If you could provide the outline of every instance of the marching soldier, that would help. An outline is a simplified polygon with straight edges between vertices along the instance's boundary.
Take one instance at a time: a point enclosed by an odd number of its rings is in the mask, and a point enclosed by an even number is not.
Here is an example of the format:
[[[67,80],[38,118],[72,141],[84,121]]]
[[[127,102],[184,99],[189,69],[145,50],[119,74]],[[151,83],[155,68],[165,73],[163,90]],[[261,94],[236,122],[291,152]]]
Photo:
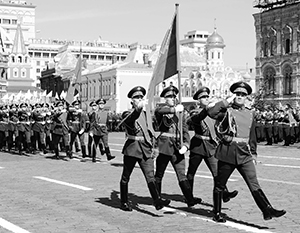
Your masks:
[[[32,126],[33,136],[33,142],[32,140],[33,146],[33,150],[37,150],[37,148],[41,149],[45,155],[47,153],[46,146],[45,123],[46,125],[45,117],[46,119],[46,114],[42,109],[42,105],[38,103],[35,104],[35,109],[33,110],[33,114],[32,118],[34,122],[33,122]],[[36,143],[38,142],[38,148],[36,144]]]
[[[274,144],[278,144],[279,140],[279,122],[280,114],[278,110],[279,109],[275,109],[274,111],[273,122],[273,134]]]
[[[257,205],[263,213],[263,218],[268,221],[274,217],[281,217],[287,212],[283,210],[277,210],[272,207],[266,196],[261,188],[257,179],[254,161],[256,161],[257,157],[256,146],[257,148],[256,140],[254,118],[253,112],[245,108],[244,104],[246,96],[251,94],[252,88],[246,83],[241,81],[231,85],[230,90],[234,94],[230,101],[223,100],[215,104],[215,106],[209,106],[208,114],[218,121],[216,129],[218,134],[221,139],[216,151],[216,157],[218,160],[218,174],[215,180],[215,186],[213,192],[213,202],[214,206],[213,211],[214,215],[213,220],[217,222],[224,222],[226,221],[221,214],[222,196],[229,178],[236,168],[242,176],[246,183]],[[232,100],[234,102],[230,104]]]
[[[44,111],[46,112],[45,121],[45,135],[46,139],[45,140],[46,144],[46,148],[48,148],[52,153],[54,150],[52,142],[51,131],[52,116],[54,111],[53,110],[53,106],[50,107],[50,106],[47,102],[44,106]]]
[[[192,190],[185,174],[185,154],[189,148],[190,140],[188,129],[186,122],[186,116],[183,116],[182,123],[183,132],[179,131],[179,119],[178,113],[182,113],[184,110],[183,105],[180,104],[176,106],[176,97],[178,93],[178,89],[173,86],[169,86],[163,90],[159,97],[164,97],[166,102],[164,105],[160,106],[155,109],[155,116],[157,120],[159,127],[160,134],[157,139],[159,154],[156,160],[156,173],[155,171],[156,184],[158,188],[159,194],[161,194],[162,181],[164,174],[169,162],[171,163],[176,173],[179,185],[187,203],[188,207],[192,207],[196,204],[193,195]],[[181,145],[180,138],[180,133],[182,133],[183,145]]]
[[[291,129],[290,125],[291,125],[290,119],[291,121],[290,112],[290,107],[291,106],[287,105],[284,111],[284,114],[282,122],[283,132],[284,145],[282,146],[289,146],[291,143]]]
[[[262,121],[262,114],[260,110],[258,109],[256,109],[255,115],[255,119],[256,125],[255,129],[257,140],[258,143],[264,140],[264,135],[263,137],[264,133],[264,127]]]
[[[69,128],[67,124],[67,117],[68,113],[64,107],[64,103],[62,101],[58,101],[55,105],[56,109],[57,108],[53,115],[52,123],[51,127],[52,135],[52,140],[54,148],[55,154],[55,159],[60,159],[58,145],[61,139],[63,139],[65,145],[66,151],[67,156],[70,157],[69,152],[70,154],[69,139]]]
[[[190,147],[190,156],[188,169],[187,173],[187,177],[191,187],[192,192],[193,191],[194,181],[194,177],[198,168],[203,160],[204,160],[213,177],[217,177],[217,160],[214,156],[216,147],[217,145],[215,132],[214,128],[215,120],[214,120],[207,116],[206,106],[208,105],[209,99],[210,89],[206,87],[202,87],[194,94],[193,99],[199,101],[200,108],[190,111],[190,117],[193,130],[194,129],[195,133],[191,140]],[[223,196],[223,201],[227,202],[238,194],[238,191],[228,192],[227,188],[225,188]],[[201,203],[201,198],[195,198],[197,203]]]
[[[22,155],[22,144],[27,154],[32,152],[31,147],[31,112],[28,111],[28,104],[24,103],[23,102],[20,106],[20,110],[18,112],[18,117],[19,123],[17,127],[18,129],[18,136],[17,147],[20,155],[21,153]]]
[[[273,122],[273,114],[272,109],[270,106],[267,110],[267,112],[265,114],[265,128],[267,143],[266,145],[272,145],[273,139],[272,140],[273,136],[272,132]]]
[[[8,134],[8,115],[7,108],[4,104],[0,109],[0,149],[1,151],[5,150],[5,148],[7,140],[6,141]]]
[[[98,108],[98,104],[97,106],[96,101],[91,101],[89,105],[92,109],[88,114],[89,121],[86,129],[88,133],[88,156],[91,157],[92,157],[92,154],[93,138],[91,126],[94,124],[95,120],[95,112],[96,112]],[[104,155],[104,152],[103,153]]]
[[[107,156],[107,160],[111,160],[115,158],[115,156],[112,156],[110,150],[108,143],[108,139],[107,120],[107,113],[104,109],[104,105],[107,104],[105,100],[101,98],[101,99],[97,100],[95,104],[98,104],[98,109],[95,113],[95,119],[92,125],[91,126],[92,130],[90,134],[93,138],[94,143],[92,155],[92,161],[96,163],[96,149],[99,144],[100,149],[102,145],[101,142],[103,143],[106,155]]]
[[[149,191],[153,200],[155,208],[158,210],[169,204],[169,201],[164,201],[161,199],[155,183],[154,172],[153,149],[153,141],[154,137],[148,128],[146,118],[146,113],[143,109],[145,104],[143,98],[147,91],[141,86],[136,86],[126,95],[131,99],[132,107],[133,107],[132,111],[126,111],[122,114],[127,138],[122,151],[124,155],[123,160],[123,170],[120,183],[121,209],[125,211],[133,211],[128,201],[128,184],[132,173],[136,163],[138,163],[143,173],[147,183]]]
[[[82,158],[85,158],[86,156],[85,136],[84,131],[85,133],[86,121],[86,117],[85,117],[83,112],[80,108],[80,101],[77,100],[72,103],[72,108],[70,108],[68,113],[67,120],[68,126],[70,130],[70,149],[69,158],[72,158],[72,152],[73,144],[77,136],[78,136],[80,141],[82,154]]]
[[[7,139],[8,145],[8,151],[10,152],[14,145],[14,143],[18,136],[17,126],[18,118],[17,106],[18,107],[16,104],[12,104],[11,103],[9,112],[8,129],[8,141]]]

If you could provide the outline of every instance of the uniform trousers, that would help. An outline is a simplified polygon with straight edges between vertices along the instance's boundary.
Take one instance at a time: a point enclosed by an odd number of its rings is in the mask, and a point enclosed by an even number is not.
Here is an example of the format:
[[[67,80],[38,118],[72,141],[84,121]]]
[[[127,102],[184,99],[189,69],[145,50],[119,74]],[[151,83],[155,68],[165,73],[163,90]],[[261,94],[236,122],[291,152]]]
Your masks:
[[[217,166],[218,160],[213,156],[209,157],[193,153],[194,152],[191,152],[189,160],[189,164],[187,173],[187,177],[189,180],[194,178],[198,168],[203,160],[204,160],[213,177],[217,176]]]
[[[187,180],[185,173],[185,156],[176,151],[174,155],[167,155],[160,153],[156,159],[156,169],[155,176],[156,182],[161,183],[164,174],[169,162],[171,162],[172,165],[175,171],[177,178],[179,182],[186,180]]]
[[[146,158],[144,155],[142,159],[130,156],[128,156],[124,155],[123,160],[123,170],[121,178],[121,184],[128,184],[132,173],[136,163],[138,163],[142,171],[147,183],[154,182],[155,182],[154,173],[154,162],[152,158]]]
[[[72,148],[77,136],[79,137],[80,144],[81,146],[85,146],[85,133],[79,134],[79,132],[75,132],[71,131],[70,136],[70,148]]]
[[[221,192],[225,190],[228,179],[235,169],[239,170],[238,171],[242,176],[251,192],[261,189],[257,179],[255,166],[252,160],[242,164],[232,164],[218,160],[218,174],[215,178],[215,185],[214,190],[218,192]]]

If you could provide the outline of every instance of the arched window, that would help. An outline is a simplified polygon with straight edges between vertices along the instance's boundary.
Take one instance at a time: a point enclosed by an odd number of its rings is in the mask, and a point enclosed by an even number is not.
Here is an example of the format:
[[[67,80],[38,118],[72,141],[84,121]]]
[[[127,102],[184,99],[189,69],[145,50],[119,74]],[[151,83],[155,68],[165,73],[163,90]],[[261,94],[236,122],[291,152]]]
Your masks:
[[[292,67],[288,65],[286,65],[283,70],[283,86],[284,94],[289,95],[292,93]]]
[[[285,54],[288,54],[292,52],[292,31],[293,31],[291,27],[288,25],[286,25],[283,29],[283,42],[284,50]]]
[[[276,72],[274,68],[269,66],[270,67],[268,67],[264,70],[264,74],[263,76],[265,81],[266,79],[267,87],[266,85],[267,91],[266,89],[267,93],[271,93],[275,92],[275,76]]]
[[[263,52],[263,56],[266,57],[268,56],[268,44],[266,41],[264,44]]]
[[[272,27],[271,27],[269,32],[270,46],[270,55],[272,56],[276,54],[277,52],[276,53],[277,47],[276,49],[277,45],[277,40],[276,36],[277,34],[276,30]]]

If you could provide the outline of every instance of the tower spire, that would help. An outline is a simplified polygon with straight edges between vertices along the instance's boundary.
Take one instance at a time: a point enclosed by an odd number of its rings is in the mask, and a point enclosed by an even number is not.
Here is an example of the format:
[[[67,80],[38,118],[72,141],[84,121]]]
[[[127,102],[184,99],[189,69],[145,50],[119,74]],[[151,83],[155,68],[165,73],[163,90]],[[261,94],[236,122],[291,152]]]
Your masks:
[[[26,51],[25,43],[22,31],[21,24],[22,19],[19,19],[18,22],[15,35],[14,42],[12,50],[12,54],[23,54],[23,55],[27,54],[27,49]]]

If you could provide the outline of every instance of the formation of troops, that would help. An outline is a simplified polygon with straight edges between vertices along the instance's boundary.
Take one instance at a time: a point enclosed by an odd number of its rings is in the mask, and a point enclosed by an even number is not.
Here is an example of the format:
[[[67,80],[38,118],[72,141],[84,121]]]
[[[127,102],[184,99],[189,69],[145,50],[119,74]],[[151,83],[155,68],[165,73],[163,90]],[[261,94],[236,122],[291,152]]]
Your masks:
[[[295,143],[300,142],[300,107],[296,107],[292,108],[288,103],[284,106],[280,107],[273,107],[269,106],[264,109],[256,109],[255,112],[256,129],[255,130],[258,142],[266,142],[266,145],[270,145],[277,144],[283,142],[283,146],[289,146]]]
[[[44,104],[29,105],[25,103],[18,105],[0,106],[0,150],[22,154],[41,152],[45,154],[52,152],[55,159],[60,159],[60,151],[65,151],[67,157],[72,158],[74,145],[77,152],[81,151],[82,160],[90,156],[95,163],[98,148],[102,155],[106,154],[107,160],[111,160],[116,157],[111,154],[108,142],[109,131],[124,129],[126,138],[122,151],[123,157],[123,168],[120,180],[120,208],[125,211],[132,211],[131,203],[128,197],[129,181],[137,162],[144,176],[153,204],[158,211],[172,202],[162,197],[163,180],[166,169],[170,163],[176,174],[176,181],[183,195],[185,202],[189,208],[201,203],[203,199],[194,196],[193,186],[195,186],[194,177],[203,160],[210,171],[214,181],[213,194],[213,220],[222,223],[227,221],[221,212],[223,202],[227,202],[234,198],[238,195],[238,190],[229,191],[226,183],[235,169],[239,172],[247,185],[255,202],[262,213],[265,220],[283,216],[287,211],[275,209],[270,203],[258,181],[255,167],[257,159],[257,142],[266,141],[268,146],[283,141],[286,146],[299,141],[299,127],[300,113],[298,109],[293,109],[288,105],[283,109],[278,110],[269,108],[264,111],[254,111],[245,107],[245,98],[253,92],[251,88],[246,82],[236,82],[229,88],[233,94],[230,98],[215,102],[210,102],[210,90],[206,87],[202,87],[193,95],[193,99],[198,101],[198,107],[189,112],[185,111],[183,104],[178,104],[177,97],[179,90],[174,86],[166,87],[159,96],[166,102],[157,106],[153,114],[146,110],[145,87],[137,86],[130,90],[127,97],[131,100],[132,108],[116,117],[104,110],[106,100],[102,99],[90,102],[91,111],[87,112],[81,108],[81,103],[77,100],[68,106],[64,101],[57,101],[54,105]],[[194,135],[190,138],[188,122],[192,125]],[[187,166],[184,157],[189,153],[189,161]]]
[[[221,211],[223,202],[227,202],[238,195],[238,190],[229,191],[227,185],[228,180],[235,169],[239,172],[247,185],[256,204],[261,211],[265,221],[282,216],[287,212],[283,210],[277,210],[272,206],[259,183],[255,167],[257,159],[257,113],[245,107],[245,99],[252,93],[252,89],[246,82],[236,82],[229,89],[233,93],[232,97],[217,102],[209,103],[210,91],[208,87],[202,87],[194,94],[193,99],[198,100],[200,106],[190,112],[185,111],[182,104],[178,104],[177,97],[179,90],[174,86],[169,86],[161,92],[160,97],[164,98],[165,103],[157,106],[154,112],[155,124],[153,128],[153,118],[145,107],[144,97],[147,91],[141,86],[134,87],[128,94],[128,98],[131,99],[132,109],[123,113],[121,123],[125,129],[126,139],[123,149],[123,169],[120,182],[120,208],[125,211],[133,211],[128,196],[129,180],[137,162],[145,178],[153,204],[157,210],[169,205],[171,201],[162,197],[163,179],[165,171],[170,162],[176,174],[177,182],[182,192],[186,204],[190,208],[202,202],[201,198],[193,196],[194,177],[200,164],[204,160],[210,171],[214,180],[213,195],[213,220],[220,223],[227,222]],[[188,130],[188,120],[193,125],[194,135],[191,139]],[[189,161],[186,175],[185,155],[189,150]]]
[[[116,157],[111,155],[108,143],[108,129],[107,127],[108,115],[107,111],[104,111],[105,100],[100,99],[90,103],[92,110],[88,113],[80,108],[81,103],[77,100],[70,105],[63,101],[58,101],[52,105],[36,103],[35,105],[30,105],[26,103],[21,103],[20,105],[12,104],[10,106],[4,105],[0,106],[0,150],[20,154],[32,154],[41,153],[46,154],[50,152],[54,153],[54,159],[60,159],[60,151],[64,151],[69,158],[73,158],[73,144],[77,153],[81,151],[83,159],[87,157],[91,157],[93,162],[96,162],[96,150],[99,146],[102,155],[106,154],[108,161]],[[88,135],[88,145],[85,144],[85,136]]]

